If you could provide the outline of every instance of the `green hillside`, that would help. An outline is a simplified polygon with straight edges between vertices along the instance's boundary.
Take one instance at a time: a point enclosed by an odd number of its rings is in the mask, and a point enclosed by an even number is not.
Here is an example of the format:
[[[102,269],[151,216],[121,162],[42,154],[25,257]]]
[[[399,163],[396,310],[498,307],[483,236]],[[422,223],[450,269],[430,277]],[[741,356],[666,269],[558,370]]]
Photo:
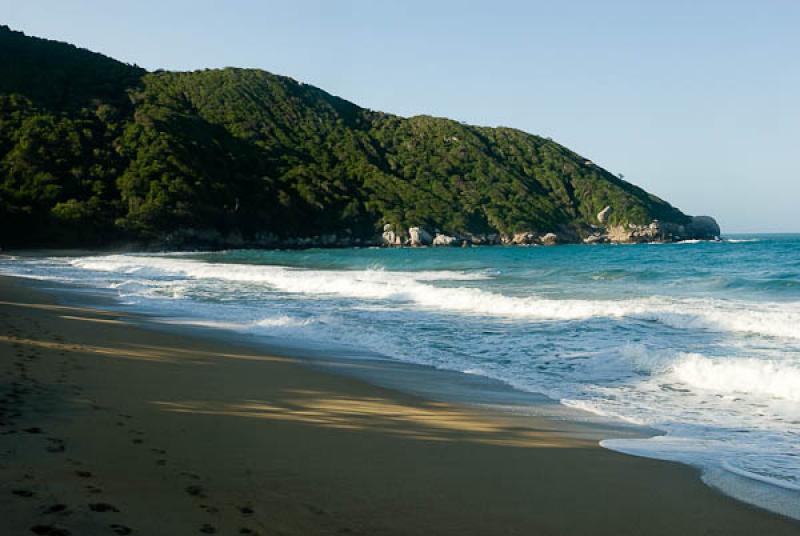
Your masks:
[[[30,37],[0,26],[0,246],[101,245],[123,241],[157,244],[215,245],[264,243],[264,236],[289,238],[331,235],[374,242],[388,222],[400,230],[417,225],[454,235],[553,231],[576,239],[589,233],[603,207],[613,206],[610,224],[646,224],[654,219],[683,225],[690,219],[671,205],[626,182],[553,141],[508,128],[475,127],[446,119],[423,116],[405,118],[368,110],[308,85],[255,69],[233,69],[152,73],[67,44]]]

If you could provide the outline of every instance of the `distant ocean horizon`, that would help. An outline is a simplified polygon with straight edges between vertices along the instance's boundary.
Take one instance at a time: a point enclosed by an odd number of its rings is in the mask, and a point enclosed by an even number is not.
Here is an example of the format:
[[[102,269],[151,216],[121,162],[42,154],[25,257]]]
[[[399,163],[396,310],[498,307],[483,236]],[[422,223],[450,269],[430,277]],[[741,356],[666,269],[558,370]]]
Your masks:
[[[800,512],[785,506],[800,501],[800,233],[736,234],[717,242],[689,241],[669,244],[393,249],[235,250],[207,252],[104,254],[77,256],[20,255],[0,257],[1,273],[107,289],[133,310],[321,349],[345,355],[348,350],[365,351],[380,357],[493,378],[521,390],[541,393],[570,407],[664,431],[664,435],[649,439],[604,440],[605,447],[632,454],[683,462],[700,468],[713,485],[732,475],[749,483],[731,494],[798,518]]]

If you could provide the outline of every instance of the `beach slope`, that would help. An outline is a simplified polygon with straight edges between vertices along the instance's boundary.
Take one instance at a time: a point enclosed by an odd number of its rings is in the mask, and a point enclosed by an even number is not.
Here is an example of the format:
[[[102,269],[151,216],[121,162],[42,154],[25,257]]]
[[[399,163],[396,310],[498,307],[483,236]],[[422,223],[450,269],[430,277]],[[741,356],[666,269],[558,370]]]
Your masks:
[[[598,448],[595,440],[577,435],[567,423],[504,414],[418,398],[305,366],[301,361],[234,345],[147,328],[147,320],[96,307],[68,306],[25,282],[0,277],[0,514],[3,535],[171,534],[355,535],[586,534],[601,535],[800,534],[799,524],[741,504],[706,487],[690,467],[627,456]]]

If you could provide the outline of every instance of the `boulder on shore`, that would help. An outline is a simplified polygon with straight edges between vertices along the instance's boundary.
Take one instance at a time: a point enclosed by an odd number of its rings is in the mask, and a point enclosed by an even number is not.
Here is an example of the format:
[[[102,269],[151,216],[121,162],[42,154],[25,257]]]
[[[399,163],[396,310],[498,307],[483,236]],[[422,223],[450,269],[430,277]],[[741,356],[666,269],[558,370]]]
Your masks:
[[[414,246],[431,245],[433,241],[433,237],[422,227],[412,227],[408,229],[409,239],[409,245]]]
[[[433,238],[432,245],[435,246],[451,246],[456,245],[457,240],[455,237],[439,233]]]
[[[401,246],[401,239],[394,231],[394,226],[391,224],[385,224],[383,229],[382,238],[383,245],[390,246]]]
[[[538,240],[544,245],[555,245],[559,242],[559,238],[556,234],[551,232],[541,236]]]
[[[539,243],[539,239],[535,233],[529,232],[516,232],[511,238],[510,243],[516,245],[530,245]]]
[[[587,244],[593,244],[604,243],[608,241],[608,237],[605,235],[596,233],[589,236],[583,239],[583,242]]]

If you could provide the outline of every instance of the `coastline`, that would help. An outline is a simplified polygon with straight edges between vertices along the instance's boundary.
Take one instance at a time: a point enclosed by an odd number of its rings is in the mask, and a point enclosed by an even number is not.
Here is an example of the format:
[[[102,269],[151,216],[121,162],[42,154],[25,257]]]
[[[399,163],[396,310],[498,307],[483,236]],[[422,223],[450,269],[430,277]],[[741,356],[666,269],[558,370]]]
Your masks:
[[[799,524],[733,500],[704,485],[694,469],[678,464],[623,455],[599,447],[590,424],[431,400],[307,365],[301,360],[232,343],[148,326],[149,319],[101,306],[62,305],[56,296],[13,278],[0,276],[4,427],[0,440],[3,503],[0,512],[8,528],[23,535],[36,526],[66,529],[73,534],[160,534],[234,533],[249,534],[708,534],[799,534]]]

